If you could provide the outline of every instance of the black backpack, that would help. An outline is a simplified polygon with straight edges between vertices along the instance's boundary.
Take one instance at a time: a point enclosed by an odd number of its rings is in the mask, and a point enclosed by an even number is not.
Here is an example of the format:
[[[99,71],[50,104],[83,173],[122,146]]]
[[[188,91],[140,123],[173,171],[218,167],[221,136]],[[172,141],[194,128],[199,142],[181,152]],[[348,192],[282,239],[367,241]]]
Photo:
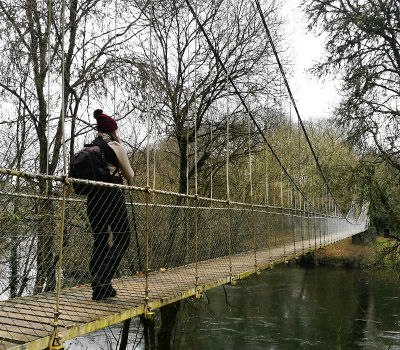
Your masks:
[[[83,149],[79,152],[71,157],[70,164],[70,177],[80,179],[90,180],[114,183],[121,183],[122,179],[118,176],[115,176],[119,170],[117,158],[115,153],[113,150],[102,137],[98,137],[90,144],[85,144]],[[87,195],[92,191],[94,186],[85,184],[73,183],[74,192],[79,195]],[[115,172],[111,175],[107,166],[107,161],[117,167],[116,168]]]

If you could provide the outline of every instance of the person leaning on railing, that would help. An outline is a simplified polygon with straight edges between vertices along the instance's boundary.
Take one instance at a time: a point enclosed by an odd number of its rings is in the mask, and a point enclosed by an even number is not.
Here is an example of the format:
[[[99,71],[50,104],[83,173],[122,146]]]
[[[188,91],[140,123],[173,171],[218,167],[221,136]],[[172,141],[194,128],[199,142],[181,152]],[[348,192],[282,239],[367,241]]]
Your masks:
[[[89,266],[90,272],[93,279],[91,284],[93,292],[92,299],[97,300],[116,296],[116,290],[112,287],[111,280],[119,265],[129,245],[131,235],[127,211],[125,205],[125,201],[122,189],[102,187],[97,186],[88,194],[87,201],[87,213],[94,239],[92,253]],[[107,161],[107,167],[112,175],[120,177],[114,183],[122,183],[122,176],[132,183],[134,173],[130,165],[127,154],[116,132],[118,128],[117,124],[114,119],[103,113],[102,109],[98,109],[93,112],[94,117],[97,121],[96,127],[98,134],[114,152],[118,161],[119,172],[116,172],[117,167]],[[112,232],[112,246],[109,245],[109,236],[108,227]]]

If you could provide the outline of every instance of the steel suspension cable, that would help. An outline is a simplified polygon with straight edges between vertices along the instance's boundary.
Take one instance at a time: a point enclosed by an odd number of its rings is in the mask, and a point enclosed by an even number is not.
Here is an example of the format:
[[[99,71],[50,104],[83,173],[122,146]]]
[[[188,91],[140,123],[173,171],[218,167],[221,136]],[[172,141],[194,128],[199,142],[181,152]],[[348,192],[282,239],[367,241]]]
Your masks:
[[[198,114],[197,105],[197,67],[198,33],[198,24],[196,20],[195,29],[195,34],[194,65],[195,65],[194,70],[194,103],[193,107],[194,123],[194,158],[195,180],[195,195],[199,194],[198,193],[198,183],[197,154],[198,151],[197,146],[197,118]],[[195,15],[197,19],[198,6],[197,0],[195,2]]]
[[[146,182],[145,207],[145,299],[145,310],[144,314],[145,318],[151,318],[154,313],[151,310],[149,306],[149,296],[150,292],[149,285],[149,271],[150,273],[149,264],[149,216],[150,176],[150,150],[149,152],[150,144],[151,121],[152,93],[152,48],[153,4],[153,0],[150,0],[149,21],[149,75],[148,98],[147,105],[148,109],[147,118],[147,134],[146,157]]]
[[[210,198],[213,198],[213,161],[212,156],[210,158],[210,169],[211,167],[210,176]],[[213,123],[211,119],[210,128],[210,151],[211,155],[213,154]]]
[[[309,137],[302,120],[295,101],[284,70],[277,51],[266,21],[265,17],[260,4],[259,0],[254,0],[258,11],[260,16],[268,38],[270,44],[276,59],[282,76],[289,95],[296,113],[298,119],[306,139],[314,159],[317,167],[323,179],[323,180],[332,196],[336,205],[336,201],[330,188],[327,180],[323,172]]]
[[[189,125],[190,107],[190,103],[189,103],[191,99],[190,92],[190,80],[191,76],[190,65],[191,60],[190,57],[190,45],[187,45],[187,79],[188,83],[187,90],[185,95],[186,109],[187,116],[186,123],[185,122],[184,126],[186,129],[186,185],[186,195],[189,195]],[[187,18],[188,32],[190,32],[190,14],[188,11]]]
[[[266,149],[264,146],[265,169],[265,206],[268,206],[269,202],[269,198],[268,169],[268,161]],[[267,113],[269,113],[269,94],[267,94],[266,99],[266,107],[264,110],[265,115],[264,118],[265,124],[264,126],[265,130],[266,135],[268,131],[268,126],[267,122],[268,118],[267,117]],[[267,86],[269,86],[269,60],[267,55],[266,69],[267,73]]]
[[[149,81],[147,101],[147,132],[146,155],[146,169],[147,187],[150,187],[150,145],[151,123],[151,111],[152,105],[151,101],[152,95],[152,76],[153,72],[152,71],[153,67],[152,56],[152,32],[153,10],[153,1],[151,0],[150,3],[149,27]]]
[[[284,211],[283,190],[283,173],[284,173],[283,169],[283,165],[281,165],[280,172],[280,200],[281,214],[280,218],[281,226],[281,231],[283,232],[285,231],[284,222],[284,214],[283,216]],[[282,90],[281,79],[280,77],[279,84],[279,107],[282,112]],[[284,236],[283,241],[283,248],[284,260],[286,263],[286,240]],[[283,154],[283,139],[281,136],[280,143],[280,153]]]
[[[117,79],[116,72],[116,56],[117,52],[116,48],[117,44],[117,26],[118,6],[118,0],[115,0],[114,21],[114,44],[113,42],[114,50],[114,59],[113,70],[114,68],[113,77],[113,115],[115,119],[116,111],[116,77]]]
[[[257,248],[255,230],[255,225],[254,202],[253,184],[252,173],[252,165],[251,142],[251,121],[249,115],[248,118],[248,151],[249,177],[250,193],[251,215],[251,226],[253,235],[254,255],[254,267],[257,274],[259,272],[257,260]],[[250,98],[251,94],[251,93],[249,77],[247,83],[248,87],[248,95]]]
[[[46,175],[49,175],[49,159],[50,145],[49,141],[50,137],[50,92],[51,86],[50,88],[51,83],[50,79],[51,65],[51,33],[52,11],[52,0],[48,0],[48,25],[47,29],[48,35],[48,43],[47,47],[48,63],[48,68],[47,72],[48,76],[47,89],[47,126],[47,138],[46,171]],[[48,195],[48,181],[46,181],[46,192]]]
[[[157,188],[156,187],[156,146],[155,148],[156,144],[155,143],[157,139],[158,135],[158,128],[157,121],[154,117],[154,132],[153,151],[153,189]]]
[[[66,142],[65,133],[65,103],[66,105],[65,96],[65,6],[66,8],[65,0],[63,0],[61,10],[61,85],[61,119],[63,163],[63,190],[61,208],[61,215],[59,236],[57,276],[56,289],[56,303],[54,311],[53,332],[49,339],[49,349],[53,349],[55,347],[60,345],[61,337],[58,333],[60,310],[61,279],[62,266],[63,250],[64,228],[66,202],[67,180]]]
[[[232,285],[236,284],[233,274],[232,256],[231,221],[231,205],[230,198],[229,175],[230,144],[229,142],[230,132],[229,126],[230,122],[229,97],[229,73],[227,70],[226,75],[226,91],[227,89],[226,98],[226,164],[225,168],[226,174],[226,188],[227,210],[227,224],[228,246],[229,264],[230,282]],[[227,0],[226,9],[226,20],[227,42],[227,59],[226,57],[227,64],[229,59],[230,41],[230,18],[229,14],[230,6],[230,0]]]
[[[298,170],[299,184],[301,184],[302,179],[301,156],[300,158],[301,152],[301,138],[300,125],[300,121],[301,120],[297,119],[298,139],[298,143],[297,148],[298,146],[297,152],[299,156],[298,157]],[[302,253],[303,255],[305,251],[304,240],[304,229],[303,231],[304,225],[303,221],[304,219],[303,205],[302,202],[301,197],[299,197],[299,206],[300,226],[301,245],[302,247]]]
[[[155,115],[153,119],[154,119],[154,131],[153,150],[153,189],[157,188],[156,187],[156,157],[157,153],[156,146],[156,141],[160,133],[156,115]],[[153,48],[155,55],[155,57],[158,57],[158,42],[156,39],[154,43],[153,42],[154,48]],[[154,196],[155,194],[153,192],[153,199],[154,201]],[[155,94],[155,99],[157,96],[157,94]],[[154,100],[153,103],[154,105]]]
[[[186,151],[185,149],[186,162],[186,194],[185,201],[186,205],[185,214],[186,238],[185,236],[186,242],[186,252],[185,256],[188,257],[189,247],[189,209],[188,211],[189,205],[189,171],[189,126],[190,104],[189,105],[190,97],[190,79],[191,75],[190,68],[190,47],[191,46],[187,45],[187,78],[188,84],[185,95],[186,109],[187,116],[186,123],[183,124],[186,129]],[[190,11],[187,14],[187,20],[188,32],[190,32]],[[184,137],[182,134],[182,138]]]
[[[229,73],[227,70],[226,78],[227,82],[226,83],[227,87],[226,106],[226,170],[226,195],[228,202],[230,199],[230,195],[229,176],[229,171],[230,149],[230,144],[229,140],[230,130],[230,120],[229,99],[229,83],[228,85],[229,77]],[[229,18],[228,9],[227,12],[227,23],[229,23]],[[230,37],[229,35],[228,42],[228,55],[229,53],[229,43]]]
[[[269,211],[269,188],[268,167],[268,161],[267,150],[264,146],[263,154],[264,152],[265,172],[265,192],[264,203],[266,210],[266,220],[267,244],[269,255],[269,262],[271,267],[272,267],[272,263],[271,244],[271,238],[270,236],[271,232],[270,228]],[[268,129],[267,123],[265,126],[266,133]],[[269,110],[268,109],[267,107],[266,111],[264,108],[264,113]],[[267,97],[267,106],[268,104],[268,95]],[[264,118],[265,121],[268,118]]]
[[[291,209],[291,214],[292,214],[290,218],[292,224],[293,244],[294,254],[295,258],[297,256],[296,245],[296,227],[295,222],[296,210],[296,206],[294,192],[290,185],[289,181],[288,183],[288,189],[289,193],[288,198],[290,204],[289,207],[293,209]],[[289,142],[289,167],[294,168],[293,159],[293,149],[292,145],[293,141],[292,118],[292,113],[291,104],[289,100],[289,131],[288,129],[289,134],[288,138]]]
[[[247,127],[248,126],[248,156],[249,176],[250,196],[250,201],[252,206],[253,204],[253,190],[252,171],[252,165],[251,156],[252,158],[251,149],[251,122],[250,118],[246,118],[248,119]],[[248,81],[248,95],[250,98],[250,93],[249,78]]]
[[[296,183],[287,170],[271,145],[268,141],[262,130],[255,119],[248,107],[247,104],[232,78],[228,73],[227,69],[222,60],[219,54],[216,50],[209,37],[192,6],[189,0],[184,0],[192,14],[196,20],[197,24],[204,36],[206,40],[218,63],[221,67],[234,90],[235,94],[239,97],[241,103],[244,107],[246,112],[252,120],[257,130],[261,136],[274,157],[287,176],[294,185],[301,195],[308,201],[306,196],[301,190]]]
[[[269,259],[270,267],[273,268],[273,263],[271,249],[271,233],[269,215],[269,181],[268,164],[269,166],[268,160],[268,156],[266,147],[264,147],[265,174],[265,198],[264,203],[266,210],[266,216],[265,214],[266,219],[267,239],[267,244],[269,255]],[[265,114],[264,118],[265,124],[265,132],[267,135],[268,129],[267,117],[267,113],[269,113],[269,94],[267,94],[266,99],[266,108],[263,109]],[[269,86],[269,60],[267,55],[266,69],[267,71],[267,86]]]
[[[196,20],[195,29],[195,38],[194,65],[195,63],[194,72],[194,103],[193,107],[194,111],[193,116],[194,114],[194,157],[195,179],[195,213],[194,217],[195,243],[195,297],[200,299],[201,293],[199,287],[198,258],[198,214],[199,210],[198,208],[199,204],[198,187],[198,178],[197,155],[198,151],[197,136],[197,129],[198,125],[197,120],[198,115],[197,102],[197,68],[198,32],[198,25]],[[195,16],[197,19],[198,8],[198,4],[197,0],[195,2]]]

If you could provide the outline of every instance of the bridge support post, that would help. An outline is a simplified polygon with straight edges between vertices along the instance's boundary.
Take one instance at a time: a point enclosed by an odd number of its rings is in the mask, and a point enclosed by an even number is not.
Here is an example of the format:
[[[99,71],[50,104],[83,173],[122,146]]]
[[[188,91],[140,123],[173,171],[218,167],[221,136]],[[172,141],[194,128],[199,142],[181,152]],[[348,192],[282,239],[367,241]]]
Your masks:
[[[119,350],[126,350],[128,343],[129,330],[131,321],[131,318],[129,318],[125,320],[124,319],[122,332],[121,336],[121,340]]]
[[[174,348],[173,345],[174,329],[176,328],[178,321],[178,315],[180,308],[181,303],[182,302],[178,301],[171,304],[166,305],[160,308],[161,324],[157,336],[157,348],[165,350]]]

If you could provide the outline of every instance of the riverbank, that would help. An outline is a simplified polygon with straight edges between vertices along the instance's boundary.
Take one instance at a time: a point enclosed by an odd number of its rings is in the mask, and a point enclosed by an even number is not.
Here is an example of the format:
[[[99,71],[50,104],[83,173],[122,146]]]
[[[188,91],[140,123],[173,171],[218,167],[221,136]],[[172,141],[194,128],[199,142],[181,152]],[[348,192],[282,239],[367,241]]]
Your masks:
[[[393,247],[394,241],[383,237],[377,237],[376,242],[371,244],[363,245],[352,244],[352,239],[350,238],[344,240],[320,249],[308,255],[301,260],[301,264],[311,264],[323,266],[348,267],[358,268],[381,267],[392,267],[396,262],[396,258],[391,254],[387,255],[386,253]]]

